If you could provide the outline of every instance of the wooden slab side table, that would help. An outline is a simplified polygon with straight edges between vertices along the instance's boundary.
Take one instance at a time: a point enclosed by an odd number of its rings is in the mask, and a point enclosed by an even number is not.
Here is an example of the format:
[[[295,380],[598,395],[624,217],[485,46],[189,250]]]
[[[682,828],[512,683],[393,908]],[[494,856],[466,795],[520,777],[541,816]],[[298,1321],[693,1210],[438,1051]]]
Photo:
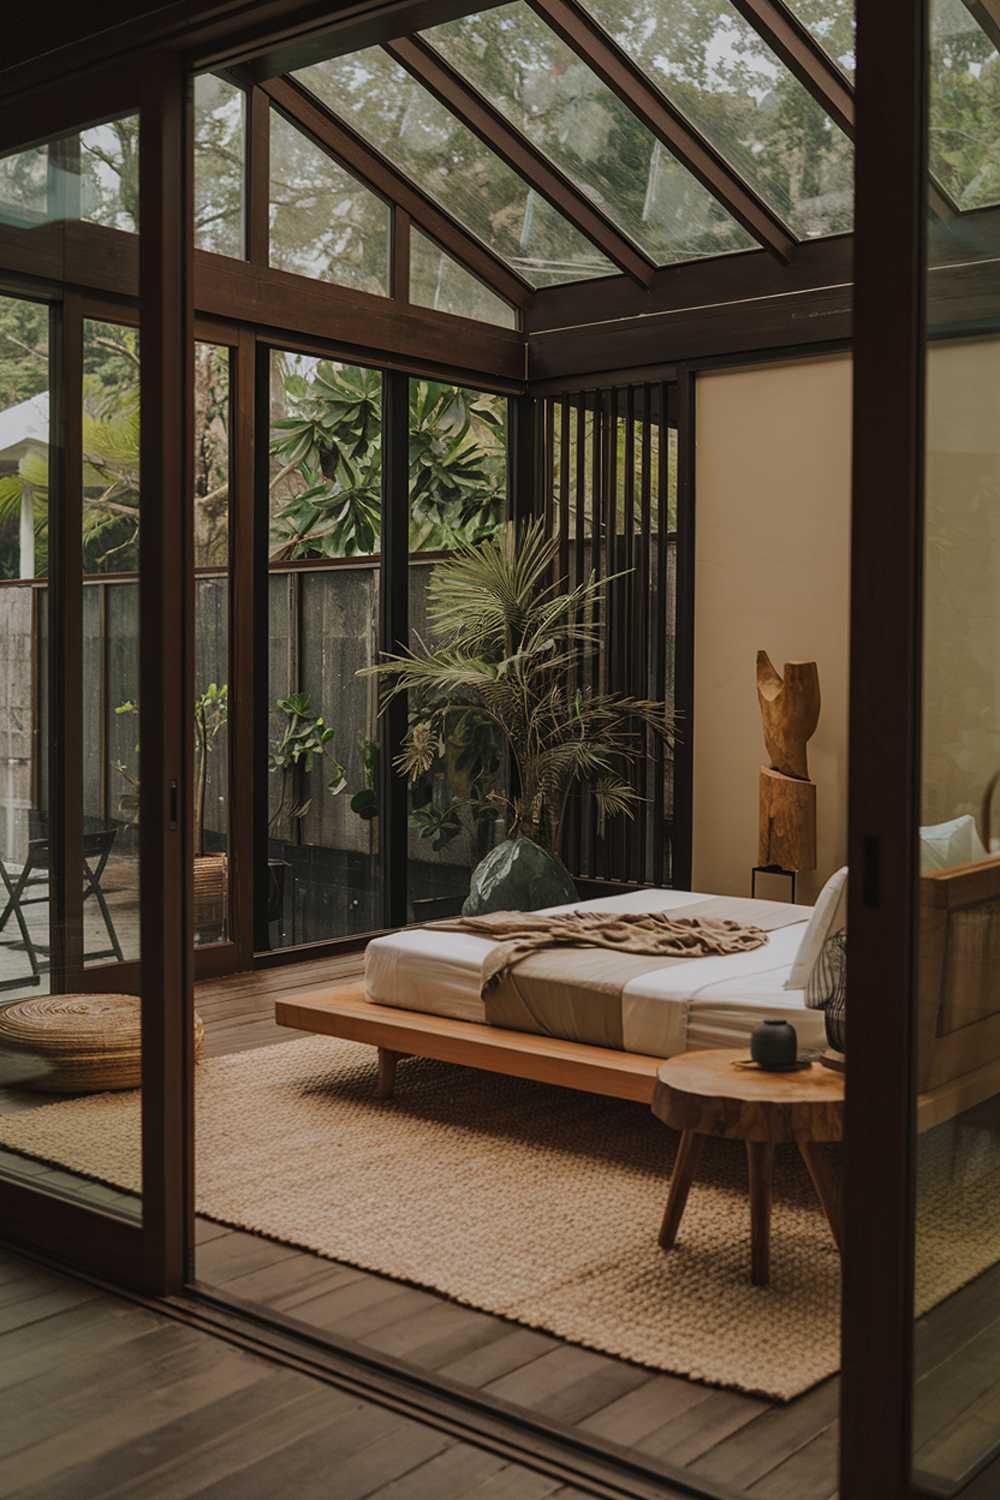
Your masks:
[[[751,1227],[751,1278],[754,1285],[767,1286],[769,1279],[770,1228],[775,1145],[794,1142],[799,1148],[839,1250],[841,1246],[840,1190],[827,1145],[843,1138],[843,1076],[815,1063],[802,1070],[782,1074],[737,1066],[749,1055],[743,1050],[713,1049],[681,1054],[664,1062],[658,1071],[652,1110],[665,1124],[682,1132],[660,1234],[660,1245],[665,1251],[673,1247],[706,1136],[744,1140],[747,1152]]]

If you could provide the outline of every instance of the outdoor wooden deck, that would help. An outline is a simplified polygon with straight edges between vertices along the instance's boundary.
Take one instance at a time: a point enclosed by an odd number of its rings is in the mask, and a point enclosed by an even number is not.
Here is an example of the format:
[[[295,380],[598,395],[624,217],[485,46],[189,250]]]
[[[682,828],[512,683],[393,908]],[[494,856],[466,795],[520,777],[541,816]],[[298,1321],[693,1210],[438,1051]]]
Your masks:
[[[654,1372],[450,1302],[447,1298],[271,1241],[198,1220],[196,1270],[198,1280],[243,1301],[271,1307],[302,1324],[338,1335],[662,1460],[734,1490],[769,1500],[828,1500],[835,1495],[839,1380],[831,1378],[787,1406]],[[986,1356],[1000,1344],[1000,1266],[981,1277],[917,1324],[919,1387],[917,1410],[919,1467],[959,1477],[977,1457],[982,1431],[979,1415],[1000,1397],[995,1361]],[[206,1025],[206,1054],[216,1056],[288,1041],[296,1034],[273,1024],[274,999],[359,971],[357,955],[236,975],[198,987],[197,1004]],[[0,1095],[0,1109],[25,1106],[29,1101],[11,1089]],[[39,1169],[52,1186],[80,1180]],[[93,1188],[98,1197],[121,1199],[109,1189]],[[970,1367],[982,1374],[970,1382]]]

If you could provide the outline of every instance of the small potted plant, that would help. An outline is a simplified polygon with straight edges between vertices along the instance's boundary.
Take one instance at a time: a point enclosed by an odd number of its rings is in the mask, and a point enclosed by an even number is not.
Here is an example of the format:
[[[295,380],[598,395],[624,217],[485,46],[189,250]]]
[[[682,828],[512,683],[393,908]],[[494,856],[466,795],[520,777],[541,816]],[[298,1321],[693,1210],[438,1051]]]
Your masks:
[[[334,730],[320,713],[314,711],[310,693],[297,692],[277,701],[276,707],[280,715],[279,726],[271,738],[268,762],[269,774],[279,777],[279,791],[277,803],[269,818],[268,831],[275,838],[283,816],[301,821],[313,805],[313,797],[303,795],[303,777],[322,763],[328,773],[325,785],[330,796],[337,796],[346,786],[346,770],[332,754]],[[288,861],[271,857],[269,863],[268,921],[281,921],[284,908],[284,896]]]

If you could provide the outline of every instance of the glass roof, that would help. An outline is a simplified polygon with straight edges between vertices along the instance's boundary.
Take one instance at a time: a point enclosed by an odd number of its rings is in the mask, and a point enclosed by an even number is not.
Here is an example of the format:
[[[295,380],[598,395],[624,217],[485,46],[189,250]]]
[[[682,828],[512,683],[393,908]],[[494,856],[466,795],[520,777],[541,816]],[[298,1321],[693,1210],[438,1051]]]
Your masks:
[[[512,124],[518,129],[658,265],[755,246],[755,241],[652,135],[629,109],[522,0],[443,24],[424,33],[425,39]]]
[[[852,228],[853,146],[813,98],[727,0],[586,0],[586,9],[741,176],[801,239],[844,231]]]
[[[307,67],[294,76],[474,235],[514,268],[533,287],[615,274],[617,268],[578,231],[380,48],[372,48]]]
[[[1000,202],[1000,58],[988,37],[980,28],[962,0],[931,0],[930,79],[930,119],[929,142],[931,170],[962,209],[973,209]]]
[[[364,186],[273,108],[270,112],[270,264],[274,267],[375,294],[388,295],[390,211],[388,204]]]
[[[410,299],[413,304],[490,323],[512,329],[517,326],[516,314],[512,308],[414,226],[410,227]]]
[[[785,0],[791,10],[845,75],[852,79],[855,69],[855,0]]]

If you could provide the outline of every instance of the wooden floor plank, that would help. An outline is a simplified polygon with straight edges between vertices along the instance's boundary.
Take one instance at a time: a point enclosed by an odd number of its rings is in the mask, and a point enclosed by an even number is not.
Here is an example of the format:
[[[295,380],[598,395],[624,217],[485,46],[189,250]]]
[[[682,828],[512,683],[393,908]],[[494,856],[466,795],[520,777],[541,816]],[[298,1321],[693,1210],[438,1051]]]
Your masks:
[[[695,1404],[641,1441],[637,1446],[644,1452],[679,1466],[689,1466],[724,1439],[749,1424],[768,1409],[768,1403],[737,1393],[715,1390],[707,1392],[705,1399]]]
[[[838,1430],[836,1425],[831,1425],[750,1488],[748,1493],[755,1500],[829,1500],[836,1495],[836,1480],[838,1456]]]
[[[199,1278],[216,1285],[224,1285],[235,1277],[301,1255],[299,1248],[240,1231],[231,1231],[227,1234],[214,1238],[198,1248],[197,1269]]]
[[[261,1452],[260,1425],[280,1412],[284,1443],[294,1442],[298,1429],[289,1417],[289,1407],[309,1396],[315,1404],[310,1431],[336,1411],[352,1404],[348,1397],[339,1405],[305,1376],[275,1367],[259,1380],[193,1410],[149,1432],[141,1442],[128,1443],[84,1462],[71,1464],[58,1477],[45,1479],[42,1492],[47,1500],[75,1500],[81,1495],[100,1493],[103,1497],[140,1492],[145,1495],[168,1492],[174,1494],[183,1488],[183,1471],[187,1472],[190,1483],[200,1487],[206,1483],[213,1451],[220,1445],[219,1432],[227,1433],[230,1463],[235,1449],[245,1456],[250,1449]]]
[[[824,1383],[787,1407],[767,1410],[746,1426],[721,1441],[692,1463],[694,1473],[739,1490],[747,1490],[772,1470],[791,1458],[837,1421],[840,1395],[839,1380],[834,1379]]]
[[[275,1496],[294,1495],[296,1500],[329,1499],[334,1492],[338,1500],[357,1500],[439,1452],[450,1443],[446,1436],[376,1407],[364,1406],[325,1424],[318,1432],[306,1436],[296,1445],[246,1467],[238,1475],[217,1481],[198,1492],[210,1500],[274,1500]]]
[[[708,1393],[705,1387],[678,1377],[667,1375],[652,1375],[636,1387],[590,1414],[580,1424],[584,1431],[626,1447],[634,1446],[692,1407],[707,1399]]]
[[[514,1371],[492,1382],[484,1388],[491,1394],[563,1421],[575,1423],[648,1379],[647,1372],[639,1367],[572,1345],[562,1345]]]

